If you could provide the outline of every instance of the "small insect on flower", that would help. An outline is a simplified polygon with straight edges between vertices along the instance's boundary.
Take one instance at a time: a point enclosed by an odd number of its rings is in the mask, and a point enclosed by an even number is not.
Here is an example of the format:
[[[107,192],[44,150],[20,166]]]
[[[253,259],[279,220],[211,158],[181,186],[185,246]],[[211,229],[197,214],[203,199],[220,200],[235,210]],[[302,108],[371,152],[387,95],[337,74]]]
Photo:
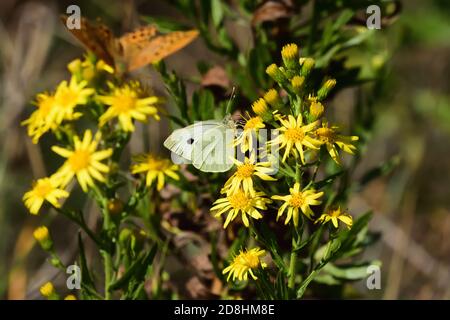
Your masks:
[[[173,164],[170,160],[166,159],[159,158],[151,154],[141,154],[133,157],[137,164],[133,165],[131,169],[132,174],[146,173],[146,184],[149,188],[156,179],[157,181],[157,190],[159,191],[163,189],[165,182],[165,175],[175,180],[179,180],[179,175],[175,172],[179,170],[178,165]]]
[[[152,116],[156,121],[160,119],[156,105],[161,99],[155,96],[148,96],[142,99],[142,96],[146,95],[138,82],[131,82],[133,83],[123,85],[122,87],[113,87],[110,95],[98,97],[99,101],[110,106],[107,110],[99,119],[99,125],[103,126],[109,121],[114,118],[118,118],[121,128],[126,131],[134,131],[135,127],[133,123],[133,119],[143,122],[146,122],[148,116]]]
[[[270,141],[271,144],[280,145],[278,149],[285,148],[285,151],[282,160],[283,163],[291,152],[297,158],[297,151],[300,155],[300,157],[303,164],[305,163],[305,157],[303,148],[304,146],[311,149],[319,149],[321,142],[311,136],[312,132],[318,124],[318,120],[307,125],[303,125],[303,120],[301,114],[299,114],[296,120],[292,115],[289,115],[287,120],[280,118],[279,120],[283,126],[277,129],[281,131],[281,132],[276,138]]]
[[[33,184],[33,188],[29,191],[24,194],[23,199],[25,205],[28,209],[30,213],[36,215],[39,211],[45,201],[49,202],[52,205],[57,208],[61,207],[60,206],[59,199],[69,197],[69,193],[60,187],[61,183],[59,179],[54,175],[53,176],[39,179]]]
[[[238,137],[234,140],[234,146],[240,145],[241,152],[246,153],[244,152],[250,151],[250,152],[256,149],[257,143],[257,136],[259,129],[266,128],[262,118],[259,115],[254,117],[250,117],[245,120],[245,124],[242,131]]]
[[[84,133],[83,140],[80,140],[78,136],[74,136],[74,149],[71,150],[56,146],[51,147],[54,152],[67,159],[55,175],[61,179],[63,185],[67,185],[75,175],[84,193],[87,192],[89,186],[94,186],[94,180],[101,182],[105,182],[104,174],[109,172],[109,167],[101,162],[111,156],[114,151],[110,148],[103,150],[97,151],[98,146],[101,136],[100,132],[98,132],[93,139],[91,130],[86,130]]]
[[[350,229],[353,223],[353,219],[351,215],[350,215],[344,211],[343,212],[339,206],[337,209],[332,209],[327,212],[323,214],[317,219],[315,223],[320,223],[324,224],[331,220],[334,227],[338,229],[338,220],[342,221]]]
[[[228,274],[227,281],[229,281],[231,277],[234,282],[237,279],[241,281],[244,280],[248,280],[248,275],[250,275],[255,281],[257,278],[253,271],[259,268],[259,267],[264,268],[266,267],[266,263],[262,262],[260,258],[265,255],[266,251],[257,247],[249,250],[241,250],[237,256],[235,256],[231,264],[223,270],[222,274]]]
[[[88,82],[83,80],[83,81],[78,82],[74,76],[72,76],[69,83],[66,81],[62,81],[58,86],[55,95],[55,107],[47,120],[48,121],[53,122],[58,125],[62,123],[65,120],[74,120],[81,117],[81,113],[75,111],[75,107],[79,105],[84,105],[88,102],[90,97],[95,91],[91,88],[86,88]]]
[[[245,157],[244,162],[241,162],[237,160],[233,160],[237,167],[236,171],[226,182],[221,192],[223,193],[232,194],[236,192],[241,189],[246,193],[252,196],[256,196],[256,192],[253,186],[253,177],[258,177],[263,180],[268,181],[276,181],[276,179],[268,175],[274,170],[270,168],[272,163],[268,162],[256,162],[254,153],[249,157],[251,158]]]
[[[299,219],[299,211],[303,212],[308,218],[312,219],[313,213],[310,207],[312,205],[320,205],[322,200],[317,200],[325,193],[321,192],[316,192],[312,189],[300,190],[300,183],[295,183],[293,188],[290,188],[290,195],[281,196],[277,195],[272,196],[272,199],[286,201],[278,210],[277,221],[283,214],[288,207],[287,216],[285,220],[285,224],[288,224],[291,219],[293,219],[294,224],[297,228]]]
[[[257,210],[266,210],[267,208],[266,204],[271,203],[271,199],[265,198],[264,192],[256,192],[254,196],[246,194],[241,188],[232,194],[226,196],[215,201],[211,210],[211,212],[215,213],[215,217],[218,217],[225,213],[228,213],[226,220],[223,227],[226,228],[231,221],[233,221],[241,212],[241,218],[245,226],[249,228],[249,221],[247,215],[254,219],[262,219],[262,214]]]
[[[345,152],[353,155],[356,148],[351,142],[359,140],[359,136],[347,136],[339,135],[338,132],[339,128],[336,126],[328,127],[328,123],[323,123],[321,128],[319,128],[314,132],[320,140],[325,144],[329,154],[334,161],[338,164],[340,164],[339,156],[337,148],[338,147],[342,149]]]

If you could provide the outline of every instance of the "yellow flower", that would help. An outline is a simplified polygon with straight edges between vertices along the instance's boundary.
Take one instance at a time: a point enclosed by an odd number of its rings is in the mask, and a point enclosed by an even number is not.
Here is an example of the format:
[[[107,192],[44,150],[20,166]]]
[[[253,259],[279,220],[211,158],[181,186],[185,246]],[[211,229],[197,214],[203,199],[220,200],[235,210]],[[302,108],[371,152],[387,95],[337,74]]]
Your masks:
[[[254,219],[260,219],[262,216],[258,209],[262,210],[266,210],[267,208],[266,204],[271,202],[271,200],[264,197],[266,195],[262,192],[256,192],[254,196],[245,193],[243,190],[239,189],[234,193],[226,196],[215,201],[210,211],[215,212],[215,217],[218,217],[225,213],[228,213],[226,220],[224,224],[224,228],[241,213],[241,217],[243,222],[246,227],[249,227],[249,221],[247,215]]]
[[[100,96],[99,100],[103,103],[110,106],[107,110],[99,119],[99,125],[102,126],[111,119],[117,118],[123,130],[128,131],[134,131],[133,118],[144,123],[149,115],[158,120],[160,119],[155,104],[161,100],[158,97],[154,96],[143,98],[138,97],[143,93],[137,82],[135,83],[127,84],[122,87],[114,88],[112,94],[108,96]]]
[[[55,129],[57,125],[55,122],[49,121],[49,117],[54,109],[55,105],[55,98],[53,94],[41,93],[37,95],[37,100],[35,104],[38,109],[32,113],[30,117],[21,123],[23,125],[27,125],[27,131],[28,135],[32,138],[32,143],[37,143],[40,137],[45,133],[51,129]]]
[[[278,108],[281,104],[281,100],[277,91],[278,90],[271,88],[273,89],[268,90],[264,95],[264,100],[270,105],[275,108]],[[255,108],[252,109],[258,114],[260,114],[255,111]],[[267,105],[266,108],[267,110]]]
[[[253,279],[258,280],[253,271],[254,270],[260,267],[265,268],[266,264],[259,260],[261,256],[265,255],[266,251],[259,248],[254,248],[252,249],[243,251],[241,250],[238,255],[234,258],[232,263],[222,271],[223,274],[229,273],[227,278],[227,282],[232,277],[233,282],[236,278],[241,281],[244,280],[248,280],[249,273]]]
[[[329,127],[325,122],[320,129],[319,127],[315,132],[318,138],[325,144],[328,151],[332,159],[338,164],[340,164],[339,156],[337,148],[338,147],[343,150],[343,151],[353,155],[356,148],[351,142],[359,140],[359,136],[347,136],[339,135],[338,132],[339,128],[336,126]]]
[[[328,212],[323,214],[317,219],[315,223],[319,223],[320,221],[323,225],[324,224],[331,220],[335,228],[338,228],[338,220],[342,221],[342,222],[348,226],[348,228],[351,228],[353,221],[352,216],[351,216],[347,213],[343,211],[342,212],[340,207],[337,207],[339,208],[333,210],[329,210]]]
[[[106,64],[103,60],[99,60],[95,62],[96,58],[90,56],[86,56],[84,60],[76,59],[72,61],[68,64],[68,68],[71,73],[79,76],[83,79],[89,81],[93,79],[101,72],[106,72],[112,74],[114,73],[114,69],[110,65]]]
[[[150,154],[145,154],[134,157],[137,163],[131,167],[131,172],[134,174],[146,172],[146,184],[149,188],[156,179],[157,181],[157,190],[160,191],[164,187],[165,181],[165,176],[168,176],[175,180],[179,180],[179,175],[175,172],[179,169],[178,165],[173,164],[170,160],[166,159],[162,159]]]
[[[47,298],[51,297],[51,296],[55,295],[55,289],[52,283],[50,282],[48,282],[46,283],[40,287],[40,291],[41,295]]]
[[[261,98],[259,98],[259,99],[252,103],[252,109],[258,116],[262,116],[268,113],[268,108],[267,104],[265,100]]]
[[[285,75],[283,73],[276,64],[273,63],[266,68],[266,73],[274,80],[280,83],[284,82],[286,79]]]
[[[47,120],[58,125],[62,123],[65,120],[74,120],[80,117],[81,113],[73,111],[77,105],[83,105],[87,103],[90,96],[94,93],[94,89],[85,87],[88,85],[88,81],[80,81],[79,83],[73,75],[68,84],[67,81],[62,81],[58,86],[55,95],[55,107]]]
[[[314,214],[311,209],[309,205],[317,205],[321,204],[321,200],[317,200],[323,195],[323,192],[316,192],[312,189],[300,190],[300,183],[295,183],[293,188],[290,188],[290,195],[282,196],[276,195],[271,197],[272,199],[286,201],[278,210],[277,221],[283,214],[287,207],[288,209],[287,216],[284,224],[288,224],[292,217],[295,226],[298,227],[299,213],[300,209],[307,217],[311,219]]]
[[[45,200],[54,206],[59,209],[60,205],[57,199],[62,198],[67,198],[69,195],[69,193],[60,187],[60,181],[54,174],[53,176],[39,179],[33,184],[33,188],[29,191],[24,194],[23,199],[26,207],[27,207],[31,214],[38,214],[39,211]]]
[[[296,120],[292,115],[288,115],[288,120],[280,118],[279,120],[283,126],[278,129],[282,132],[270,142],[273,144],[280,145],[279,149],[286,148],[282,160],[283,163],[291,152],[297,158],[297,150],[300,155],[301,160],[304,165],[305,161],[303,146],[312,149],[319,149],[321,142],[313,138],[309,133],[317,126],[318,122],[316,121],[307,125],[303,125],[302,116],[299,114]]]
[[[286,67],[293,69],[297,67],[298,65],[298,61],[297,63],[299,52],[298,54],[298,50],[299,50],[297,45],[293,43],[286,45],[282,47],[281,53],[283,61]]]
[[[76,296],[72,294],[67,295],[64,299],[65,300],[77,300]]]
[[[89,186],[94,186],[94,179],[104,183],[105,181],[103,174],[109,172],[109,167],[101,162],[103,160],[108,158],[112,155],[113,151],[111,148],[99,151],[97,149],[100,138],[100,131],[95,135],[94,139],[90,130],[86,130],[84,133],[83,139],[81,142],[78,136],[74,136],[74,149],[72,150],[62,148],[57,146],[53,146],[52,149],[54,152],[67,159],[55,175],[62,179],[62,185],[67,185],[75,175],[83,191],[87,192]]]
[[[234,144],[235,146],[240,145],[241,152],[253,151],[256,146],[257,142],[257,136],[259,129],[266,128],[262,118],[260,116],[250,117],[250,118],[246,119],[245,124],[242,131],[237,139],[236,139]]]
[[[291,84],[293,89],[295,93],[299,94],[304,84],[305,80],[306,79],[302,76],[295,75],[291,80]]]
[[[245,157],[244,163],[237,160],[233,160],[237,167],[236,171],[226,182],[221,192],[223,193],[232,194],[242,189],[246,193],[255,196],[256,192],[253,186],[253,177],[256,176],[263,180],[268,181],[276,181],[276,179],[267,175],[272,171],[270,162],[262,162],[256,163],[254,158],[255,158],[253,153],[250,158]]]
[[[33,233],[33,235],[36,240],[41,246],[44,250],[49,250],[53,247],[53,242],[49,234],[49,230],[46,226],[43,226],[36,228]]]
[[[311,116],[313,120],[320,118],[323,114],[325,110],[323,104],[318,101],[317,102],[317,97],[311,97],[311,96],[308,98],[311,104],[310,103],[309,111]]]

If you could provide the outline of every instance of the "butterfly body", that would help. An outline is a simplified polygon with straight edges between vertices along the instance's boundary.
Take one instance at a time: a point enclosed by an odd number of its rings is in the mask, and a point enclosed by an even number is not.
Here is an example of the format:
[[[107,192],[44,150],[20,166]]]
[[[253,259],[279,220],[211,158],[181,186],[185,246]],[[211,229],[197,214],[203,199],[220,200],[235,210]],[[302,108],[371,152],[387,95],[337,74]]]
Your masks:
[[[233,165],[233,161],[235,154],[235,150],[233,144],[236,132],[236,125],[230,118],[226,118],[222,121],[213,120],[201,121],[187,127],[175,130],[164,142],[164,146],[175,154],[191,163],[198,169],[204,172],[224,172],[229,170]]]
[[[93,52],[96,56],[115,68],[119,71],[132,71],[147,65],[158,61],[174,53],[190,43],[198,36],[198,30],[177,31],[162,35],[158,35],[157,30],[153,25],[144,26],[137,29],[120,37],[116,38],[111,30],[105,25],[99,22],[95,24],[90,22],[86,18],[81,18],[80,29],[68,29],[87,49]],[[66,26],[68,17],[64,15],[60,18]]]

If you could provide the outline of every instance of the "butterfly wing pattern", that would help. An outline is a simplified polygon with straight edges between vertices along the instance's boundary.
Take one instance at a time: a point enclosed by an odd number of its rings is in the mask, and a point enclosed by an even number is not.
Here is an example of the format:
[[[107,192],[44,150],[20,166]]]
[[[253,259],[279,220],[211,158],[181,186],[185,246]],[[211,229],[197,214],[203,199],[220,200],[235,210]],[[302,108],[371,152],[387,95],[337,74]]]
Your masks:
[[[201,121],[187,127],[175,130],[164,142],[164,146],[178,156],[190,162],[198,169],[204,172],[224,172],[229,170],[233,165],[232,159],[234,158],[235,149],[233,145],[233,141],[235,134],[235,128],[234,124],[213,120]]]
[[[186,46],[198,36],[198,30],[177,31],[166,34],[158,35],[156,27],[151,25],[140,27],[133,31],[118,38],[115,38],[111,30],[103,24],[99,23],[94,24],[90,22],[85,18],[81,18],[81,29],[68,29],[87,49],[91,51],[98,57],[117,69],[129,71],[132,71],[165,58]],[[61,19],[65,26],[68,18],[66,15],[62,15]]]

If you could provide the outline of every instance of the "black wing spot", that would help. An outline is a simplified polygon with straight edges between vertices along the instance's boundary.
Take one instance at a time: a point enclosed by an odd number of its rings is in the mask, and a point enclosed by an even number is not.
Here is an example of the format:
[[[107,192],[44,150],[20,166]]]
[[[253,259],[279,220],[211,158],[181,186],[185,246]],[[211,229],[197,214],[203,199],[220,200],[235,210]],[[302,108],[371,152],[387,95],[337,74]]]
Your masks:
[[[193,138],[189,138],[187,141],[187,143],[191,145],[192,144],[194,143],[194,139]]]

